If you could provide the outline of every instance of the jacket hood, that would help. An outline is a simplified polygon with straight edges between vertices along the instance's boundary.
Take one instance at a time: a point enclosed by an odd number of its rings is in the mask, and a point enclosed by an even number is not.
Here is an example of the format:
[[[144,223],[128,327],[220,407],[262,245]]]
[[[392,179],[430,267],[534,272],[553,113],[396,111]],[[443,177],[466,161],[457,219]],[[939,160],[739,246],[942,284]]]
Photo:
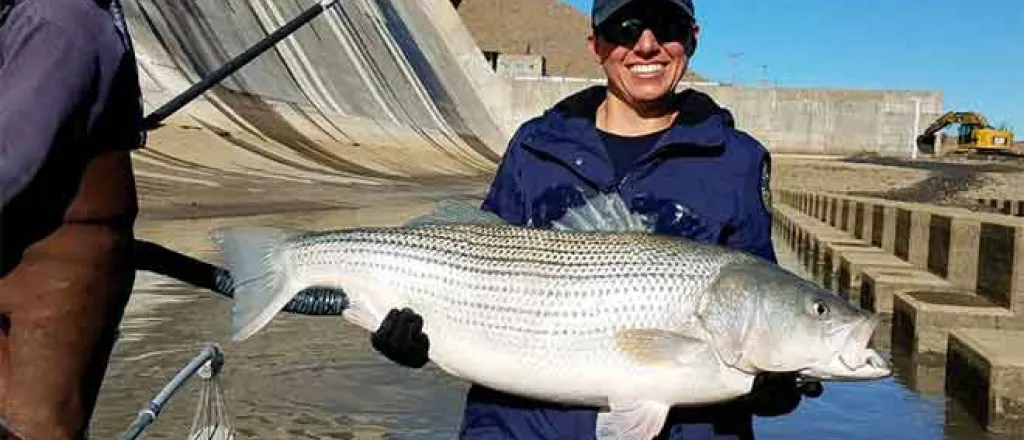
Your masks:
[[[671,94],[671,104],[680,112],[673,125],[696,126],[713,117],[723,118],[723,123],[730,128],[734,128],[734,118],[728,110],[720,106],[707,94],[691,89]],[[593,86],[577,92],[561,100],[552,107],[549,113],[558,113],[567,118],[582,118],[594,123],[597,109],[604,100],[607,94],[607,86]]]
[[[607,87],[602,85],[587,88],[562,99],[534,121],[534,128],[524,140],[527,147],[558,157],[578,156],[582,152],[603,156],[600,137],[596,128],[596,111],[606,97]],[[731,112],[720,106],[707,94],[691,89],[672,94],[672,104],[679,112],[675,120],[650,154],[656,154],[670,148],[724,148],[730,132],[735,130],[735,122]]]

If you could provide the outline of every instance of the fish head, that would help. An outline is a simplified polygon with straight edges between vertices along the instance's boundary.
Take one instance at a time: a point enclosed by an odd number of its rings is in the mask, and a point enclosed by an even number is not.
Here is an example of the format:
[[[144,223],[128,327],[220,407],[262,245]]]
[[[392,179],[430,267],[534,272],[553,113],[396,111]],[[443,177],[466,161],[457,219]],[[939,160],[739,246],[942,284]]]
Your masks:
[[[760,372],[798,372],[804,376],[824,380],[866,380],[891,376],[891,367],[876,351],[867,347],[879,322],[877,316],[855,307],[835,294],[773,264],[758,261],[731,264],[723,268],[704,301],[701,317],[723,361],[729,365],[752,374]]]

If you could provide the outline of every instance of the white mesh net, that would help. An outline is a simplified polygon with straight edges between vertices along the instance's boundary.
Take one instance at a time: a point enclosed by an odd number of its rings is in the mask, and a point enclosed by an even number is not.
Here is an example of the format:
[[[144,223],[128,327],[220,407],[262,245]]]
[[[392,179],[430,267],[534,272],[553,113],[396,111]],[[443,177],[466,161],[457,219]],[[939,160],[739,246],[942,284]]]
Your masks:
[[[210,373],[209,363],[198,372],[202,382],[196,410],[189,432],[188,440],[233,440],[235,432],[232,423],[221,385],[219,375]]]
[[[187,440],[233,440],[235,432],[224,396],[224,391],[220,382],[219,374],[224,361],[222,352],[214,345],[206,347],[172,378],[157,395],[140,412],[121,438],[121,440],[136,440],[154,422],[171,396],[189,380],[197,376],[200,382],[199,395],[193,420],[187,436]]]

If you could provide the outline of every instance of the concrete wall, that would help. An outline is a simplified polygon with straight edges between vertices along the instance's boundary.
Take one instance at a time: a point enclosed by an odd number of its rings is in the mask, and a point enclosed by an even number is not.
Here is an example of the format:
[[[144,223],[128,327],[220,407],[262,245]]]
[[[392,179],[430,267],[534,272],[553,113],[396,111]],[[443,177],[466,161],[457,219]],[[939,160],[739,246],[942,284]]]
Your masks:
[[[419,0],[415,2],[380,0],[347,0],[337,4],[186,107],[178,115],[191,117],[189,124],[205,126],[234,140],[245,137],[248,144],[217,159],[199,154],[174,159],[242,172],[342,177],[347,179],[385,181],[395,178],[444,175],[476,175],[492,171],[508,137],[494,122],[505,98],[507,84],[491,70],[448,0]],[[135,45],[146,107],[151,111],[288,21],[314,2],[280,2],[269,0],[140,0],[125,2],[126,15]]]
[[[413,181],[422,177],[479,175],[493,172],[511,134],[520,124],[571,93],[602,81],[551,78],[511,79],[495,73],[448,0],[349,0],[340,2],[175,115],[182,124],[199,125],[222,137],[231,146],[216,151],[193,149],[146,150],[135,156],[153,166],[186,172],[203,167],[240,175],[385,183],[397,179]],[[886,92],[732,88],[709,84],[692,84],[734,110],[739,124],[777,152],[843,154],[870,151],[889,153],[909,151],[914,111],[910,98],[919,97],[922,103],[921,127],[941,111],[941,95],[934,93]],[[279,2],[271,0],[138,0],[124,3],[135,45],[146,107],[151,111],[303,11],[313,1]]]
[[[838,155],[871,152],[890,154],[911,154],[911,146],[915,137],[915,119],[918,109],[915,99],[920,101],[920,116],[916,125],[918,133],[942,113],[942,93],[926,91],[858,91],[815,89],[739,87],[703,83],[699,84],[681,84],[679,88],[692,88],[707,93],[733,112],[739,127],[756,137],[773,152]],[[501,122],[510,131],[530,117],[539,114],[546,108],[569,94],[604,81],[556,78],[509,79],[512,90],[510,108]]]
[[[546,75],[545,62],[545,58],[540,55],[518,54],[499,54],[497,58],[495,71],[500,75],[504,77],[541,77]]]

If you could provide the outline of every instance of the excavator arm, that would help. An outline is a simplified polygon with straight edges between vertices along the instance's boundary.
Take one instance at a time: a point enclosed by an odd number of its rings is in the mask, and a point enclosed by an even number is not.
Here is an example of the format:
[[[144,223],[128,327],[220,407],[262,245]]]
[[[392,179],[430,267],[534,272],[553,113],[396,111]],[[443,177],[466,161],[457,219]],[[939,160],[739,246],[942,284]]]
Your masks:
[[[959,139],[960,148],[967,148],[1004,149],[1013,143],[1013,133],[1003,130],[997,130],[990,126],[987,120],[983,115],[973,112],[960,112],[950,111],[937,118],[917,139],[918,145],[926,146],[935,145],[935,134],[952,124],[961,124]]]
[[[951,111],[946,113],[937,119],[925,130],[921,136],[931,138],[939,131],[952,124],[959,123],[959,124],[975,126],[981,128],[990,128],[985,117],[979,114],[972,112],[955,112]]]

